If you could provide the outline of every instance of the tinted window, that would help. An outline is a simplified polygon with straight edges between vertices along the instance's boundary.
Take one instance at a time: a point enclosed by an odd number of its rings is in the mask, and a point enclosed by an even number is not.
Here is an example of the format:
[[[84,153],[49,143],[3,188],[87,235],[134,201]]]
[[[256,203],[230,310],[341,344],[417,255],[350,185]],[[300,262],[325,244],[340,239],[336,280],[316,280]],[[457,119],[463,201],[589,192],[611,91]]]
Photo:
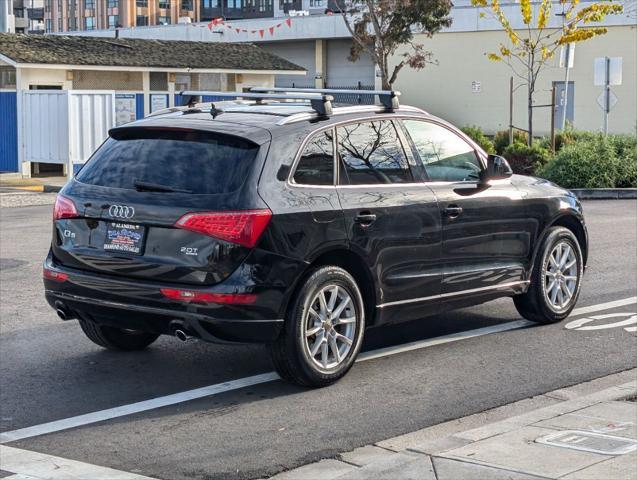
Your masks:
[[[410,169],[395,128],[391,121],[375,121],[344,126],[338,128],[338,152],[344,171],[340,182],[354,185],[367,184],[405,183],[414,181]]]
[[[94,154],[77,176],[78,181],[89,184],[128,189],[135,189],[134,182],[142,182],[161,185],[195,194],[214,194],[231,192],[239,188],[245,179],[253,162],[259,147],[239,138],[207,132],[179,130],[170,131],[131,129],[117,134],[118,138],[109,138]]]
[[[482,167],[473,148],[465,141],[453,132],[441,126],[427,122],[407,120],[404,123],[416,147],[429,179],[433,181],[466,181],[478,179]]]
[[[330,130],[318,134],[312,137],[306,145],[298,164],[294,176],[294,181],[299,184],[314,185],[333,185],[333,174],[334,170],[333,161],[333,132]]]

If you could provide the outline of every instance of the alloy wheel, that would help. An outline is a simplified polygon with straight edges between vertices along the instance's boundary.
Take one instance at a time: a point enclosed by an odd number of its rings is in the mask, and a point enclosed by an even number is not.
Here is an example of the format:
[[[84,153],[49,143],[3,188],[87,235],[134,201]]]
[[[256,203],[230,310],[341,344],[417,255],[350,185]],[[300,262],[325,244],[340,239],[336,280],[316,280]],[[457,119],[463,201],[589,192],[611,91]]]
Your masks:
[[[548,257],[548,261],[545,267],[544,278],[544,290],[546,299],[549,304],[554,310],[559,311],[563,310],[568,307],[574,298],[578,287],[578,270],[577,257],[573,247],[567,242],[563,241],[556,244]]]
[[[313,363],[322,370],[332,370],[339,366],[347,357],[354,342],[358,323],[356,309],[350,295],[344,287],[332,284],[321,288],[311,301],[303,322],[303,333],[306,349]]]

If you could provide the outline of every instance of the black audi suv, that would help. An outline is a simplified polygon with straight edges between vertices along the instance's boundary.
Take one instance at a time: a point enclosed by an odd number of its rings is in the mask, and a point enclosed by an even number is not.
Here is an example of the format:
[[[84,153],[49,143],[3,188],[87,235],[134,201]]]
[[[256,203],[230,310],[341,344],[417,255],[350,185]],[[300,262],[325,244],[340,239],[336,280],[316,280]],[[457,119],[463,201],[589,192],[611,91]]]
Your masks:
[[[379,97],[383,105],[331,107],[331,92],[264,89],[232,101],[184,106],[112,129],[108,138],[57,197],[53,218],[53,238],[43,271],[46,299],[63,320],[77,319],[87,337],[100,346],[115,350],[141,350],[164,334],[213,342],[258,342],[268,344],[276,370],[285,379],[307,386],[325,386],[346,374],[359,353],[365,328],[419,319],[435,313],[510,296],[523,317],[539,323],[557,322],[567,317],[577,300],[589,249],[581,204],[573,194],[545,180],[512,174],[505,158],[489,155],[454,126],[419,109],[398,105],[396,92],[368,92]]]

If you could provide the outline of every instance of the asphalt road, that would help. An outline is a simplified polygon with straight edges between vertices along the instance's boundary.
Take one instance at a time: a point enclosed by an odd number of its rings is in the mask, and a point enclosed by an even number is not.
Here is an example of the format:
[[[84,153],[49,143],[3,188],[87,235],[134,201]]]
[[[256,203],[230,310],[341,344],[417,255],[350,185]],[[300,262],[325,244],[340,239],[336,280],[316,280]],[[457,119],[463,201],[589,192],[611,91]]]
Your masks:
[[[261,477],[390,437],[602,376],[637,367],[637,334],[618,327],[584,331],[565,328],[566,323],[518,329],[425,348],[359,363],[336,385],[319,390],[308,390],[275,381],[68,430],[16,441],[8,445],[165,479],[215,479]],[[61,322],[43,299],[40,268],[50,240],[50,206],[1,209],[0,224],[0,431],[4,432],[272,371],[271,364],[263,346],[222,346],[194,343],[183,344],[166,336],[142,353],[114,353],[101,350],[84,337],[75,321]],[[598,201],[584,203],[592,248],[578,308],[637,296],[637,201]],[[509,298],[407,324],[367,332],[365,351],[520,320]],[[637,303],[596,313],[637,312]]]

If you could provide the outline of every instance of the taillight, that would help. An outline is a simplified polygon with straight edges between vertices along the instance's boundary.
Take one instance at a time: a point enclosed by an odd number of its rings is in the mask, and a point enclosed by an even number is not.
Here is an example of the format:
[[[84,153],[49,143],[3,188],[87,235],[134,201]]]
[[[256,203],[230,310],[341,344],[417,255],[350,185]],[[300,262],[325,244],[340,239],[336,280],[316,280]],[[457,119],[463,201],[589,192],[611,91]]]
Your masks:
[[[68,218],[74,218],[79,216],[75,205],[73,201],[63,196],[58,194],[56,198],[55,204],[53,212],[53,220],[58,220]]]
[[[52,270],[45,267],[43,269],[43,277],[46,279],[58,282],[64,282],[68,279],[68,275],[65,273]]]
[[[182,301],[188,303],[202,303],[207,304],[211,303],[226,304],[238,304],[242,305],[255,303],[256,299],[256,295],[252,294],[234,294],[218,293],[202,292],[194,290],[184,290],[178,289],[162,288],[160,290],[163,296],[172,300]]]
[[[248,247],[254,247],[271,219],[272,213],[268,208],[259,210],[254,210],[219,212],[198,212],[185,214],[175,223],[176,227],[207,235],[216,238]]]

